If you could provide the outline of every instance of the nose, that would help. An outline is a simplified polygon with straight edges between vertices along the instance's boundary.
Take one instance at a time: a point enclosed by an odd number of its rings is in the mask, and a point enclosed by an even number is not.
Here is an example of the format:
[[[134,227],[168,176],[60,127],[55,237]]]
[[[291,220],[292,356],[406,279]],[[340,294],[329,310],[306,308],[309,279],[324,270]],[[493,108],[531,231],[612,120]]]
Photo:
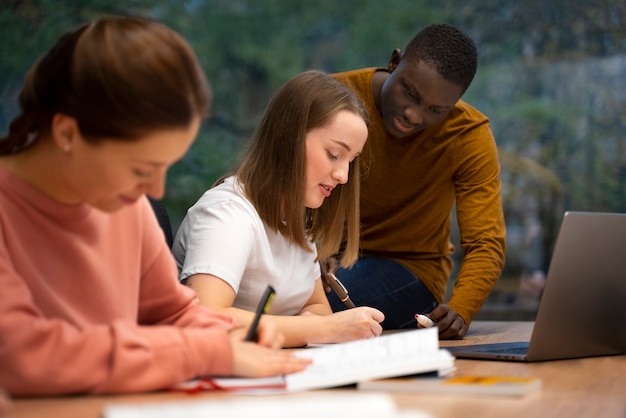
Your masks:
[[[424,111],[421,107],[417,106],[408,106],[404,111],[404,116],[409,123],[413,125],[422,125],[424,122]]]
[[[165,193],[166,171],[164,170],[155,174],[148,182],[143,185],[146,194],[155,199],[159,200],[163,198]]]
[[[332,175],[333,180],[340,184],[344,184],[348,181],[349,171],[349,163],[345,164],[343,164],[339,166],[333,170]]]

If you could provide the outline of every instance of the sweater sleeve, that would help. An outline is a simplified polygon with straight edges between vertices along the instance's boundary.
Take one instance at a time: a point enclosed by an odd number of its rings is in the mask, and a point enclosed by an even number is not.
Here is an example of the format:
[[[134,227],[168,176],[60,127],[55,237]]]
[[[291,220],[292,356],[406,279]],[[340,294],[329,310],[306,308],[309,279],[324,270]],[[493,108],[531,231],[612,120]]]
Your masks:
[[[468,326],[475,315],[480,309],[499,278],[504,265],[505,249],[505,226],[500,191],[501,187],[500,170],[496,145],[486,121],[467,134],[463,146],[457,150],[459,161],[455,182],[457,205],[456,209],[461,239],[460,245],[463,251],[463,256],[449,304],[465,321]]]
[[[229,373],[231,365],[230,343],[222,325],[217,323],[212,327],[185,328],[174,326],[139,326],[131,321],[119,320],[109,324],[80,329],[59,318],[44,318],[30,301],[26,291],[13,283],[8,289],[4,280],[2,284],[6,291],[0,303],[0,333],[2,337],[0,344],[0,386],[13,396],[31,396],[91,393],[119,393],[157,390],[211,371]]]
[[[232,371],[232,355],[228,330],[234,325],[231,317],[219,314],[198,304],[194,292],[177,282],[177,268],[155,220],[145,216],[141,219],[143,241],[149,244],[142,248],[141,280],[136,318],[122,315],[85,326],[74,323],[62,317],[45,315],[38,306],[27,284],[15,269],[4,240],[0,241],[0,283],[3,293],[0,303],[0,386],[14,396],[50,395],[88,393],[124,393],[157,390],[200,375],[215,374],[226,375]],[[112,279],[119,287],[119,293],[129,290],[123,285],[123,280],[134,280],[128,277]]]

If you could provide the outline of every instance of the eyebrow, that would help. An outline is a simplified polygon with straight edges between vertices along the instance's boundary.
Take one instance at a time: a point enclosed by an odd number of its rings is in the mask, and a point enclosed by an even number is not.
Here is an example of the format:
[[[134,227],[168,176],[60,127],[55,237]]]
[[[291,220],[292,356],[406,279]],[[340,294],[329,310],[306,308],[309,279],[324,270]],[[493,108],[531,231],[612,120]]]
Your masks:
[[[331,139],[331,141],[341,146],[347,150],[347,151],[351,151],[351,148],[345,142],[338,140]]]
[[[411,91],[411,93],[418,97],[419,97],[420,100],[423,100],[423,96],[420,94],[419,89],[416,88],[405,80],[404,84],[407,89]],[[452,109],[453,106],[450,106],[433,104],[428,107],[431,107],[441,109],[448,109],[446,110]]]

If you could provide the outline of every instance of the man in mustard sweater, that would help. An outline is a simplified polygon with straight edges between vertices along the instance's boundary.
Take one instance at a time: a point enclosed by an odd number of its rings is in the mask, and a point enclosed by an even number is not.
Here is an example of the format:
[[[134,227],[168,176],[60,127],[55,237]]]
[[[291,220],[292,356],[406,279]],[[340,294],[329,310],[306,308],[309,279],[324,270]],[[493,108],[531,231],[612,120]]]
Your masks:
[[[334,74],[335,78],[355,91],[365,103],[371,118],[368,139],[361,158],[361,258],[351,269],[338,269],[336,275],[348,290],[353,303],[378,308],[385,314],[384,329],[416,328],[415,313],[426,313],[438,326],[441,339],[463,339],[473,317],[480,309],[502,272],[505,252],[505,228],[500,191],[500,168],[495,141],[486,116],[460,99],[472,81],[477,68],[477,52],[472,39],[452,25],[438,24],[427,27],[415,36],[402,55],[399,49],[394,50],[386,68],[368,68]],[[463,256],[449,302],[444,301],[452,269],[453,246],[450,241],[452,215],[455,208],[460,232],[460,244]],[[331,293],[328,297],[334,310],[346,309],[336,295]]]

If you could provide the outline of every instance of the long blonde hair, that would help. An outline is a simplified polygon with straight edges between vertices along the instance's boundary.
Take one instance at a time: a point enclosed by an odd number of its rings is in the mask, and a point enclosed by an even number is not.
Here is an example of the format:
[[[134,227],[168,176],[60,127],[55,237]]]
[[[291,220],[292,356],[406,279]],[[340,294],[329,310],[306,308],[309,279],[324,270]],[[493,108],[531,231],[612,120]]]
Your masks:
[[[346,184],[338,185],[328,199],[317,209],[306,208],[304,202],[304,186],[306,179],[306,136],[309,131],[330,123],[339,112],[346,110],[359,115],[369,126],[369,116],[361,100],[346,87],[321,71],[311,70],[300,74],[283,85],[274,95],[267,106],[261,121],[240,164],[234,171],[262,220],[270,227],[304,249],[309,250],[309,242],[315,242],[318,246],[318,258],[323,259],[336,254],[343,242],[341,265],[348,266],[357,261],[359,248],[359,161],[358,157],[350,164],[349,178]]]

